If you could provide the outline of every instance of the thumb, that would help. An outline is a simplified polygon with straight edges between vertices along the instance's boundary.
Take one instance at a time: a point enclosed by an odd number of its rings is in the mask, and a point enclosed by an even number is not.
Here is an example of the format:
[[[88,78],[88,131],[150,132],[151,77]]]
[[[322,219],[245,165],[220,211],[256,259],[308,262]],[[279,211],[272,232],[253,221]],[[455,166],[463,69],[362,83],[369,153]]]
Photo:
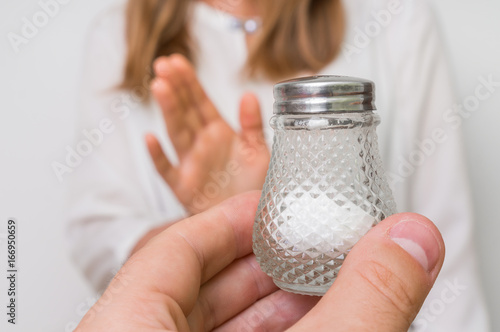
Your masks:
[[[321,300],[293,329],[301,330],[306,328],[315,331],[330,331],[334,328],[339,331],[407,331],[418,313],[440,270],[444,260],[444,242],[436,226],[425,217],[410,213],[392,215],[375,227],[355,245],[347,257],[334,284]]]
[[[243,94],[240,104],[240,123],[242,132],[242,136],[245,141],[252,142],[256,141],[264,144],[263,136],[263,128],[262,119],[259,102],[257,98],[254,94],[250,93]]]

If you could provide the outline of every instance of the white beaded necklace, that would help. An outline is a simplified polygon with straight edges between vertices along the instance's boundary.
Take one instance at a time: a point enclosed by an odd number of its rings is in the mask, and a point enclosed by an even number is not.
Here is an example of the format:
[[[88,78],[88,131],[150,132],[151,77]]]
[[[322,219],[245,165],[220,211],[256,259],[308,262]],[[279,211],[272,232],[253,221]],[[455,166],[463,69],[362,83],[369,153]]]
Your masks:
[[[244,31],[244,32],[248,34],[252,34],[256,32],[262,25],[262,23],[261,19],[256,17],[257,18],[244,19],[232,18],[230,21],[230,28],[235,29],[240,29]]]

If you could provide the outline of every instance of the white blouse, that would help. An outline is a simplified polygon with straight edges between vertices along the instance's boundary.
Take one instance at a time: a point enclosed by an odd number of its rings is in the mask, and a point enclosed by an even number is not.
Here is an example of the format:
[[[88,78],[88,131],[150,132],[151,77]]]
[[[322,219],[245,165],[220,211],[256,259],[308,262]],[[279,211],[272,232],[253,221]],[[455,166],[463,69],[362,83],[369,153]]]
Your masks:
[[[339,56],[319,73],[362,77],[375,81],[377,89],[377,106],[382,122],[377,131],[382,157],[399,210],[418,212],[432,219],[442,232],[446,245],[446,259],[440,275],[412,328],[419,331],[488,331],[488,320],[480,288],[472,236],[473,222],[469,187],[467,182],[461,133],[453,127],[445,115],[455,102],[448,70],[437,28],[427,2],[422,0],[345,0],[347,27],[343,48]],[[78,137],[75,142],[75,151],[86,140],[92,143],[92,150],[61,177],[68,183],[68,233],[74,259],[96,289],[102,289],[125,261],[134,245],[152,228],[184,217],[187,213],[155,169],[146,149],[144,135],[151,131],[159,136],[171,160],[177,161],[174,150],[169,141],[160,110],[154,101],[146,105],[140,104],[137,94],[143,93],[148,86],[139,86],[131,92],[114,89],[122,81],[124,60],[126,52],[124,6],[120,5],[109,10],[96,20],[89,34],[79,105]],[[272,117],[272,83],[245,79],[241,74],[247,55],[244,31],[231,28],[232,16],[200,2],[193,3],[192,32],[198,46],[197,73],[207,93],[229,124],[238,130],[238,106],[242,93],[253,91],[259,97],[265,123]],[[272,132],[267,124],[266,133],[270,144]]]

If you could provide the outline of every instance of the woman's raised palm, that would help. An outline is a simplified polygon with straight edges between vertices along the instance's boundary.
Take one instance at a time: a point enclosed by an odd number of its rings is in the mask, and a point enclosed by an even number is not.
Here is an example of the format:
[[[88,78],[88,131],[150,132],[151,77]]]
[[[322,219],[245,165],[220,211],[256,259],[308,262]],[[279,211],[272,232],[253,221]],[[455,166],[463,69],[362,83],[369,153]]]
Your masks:
[[[179,164],[174,167],[163,151],[157,138],[150,133],[146,138],[149,151],[158,171],[187,210],[192,213],[201,212],[229,197],[253,189],[260,189],[263,185],[269,162],[270,155],[264,139],[261,116],[258,101],[254,95],[246,94],[241,100],[240,113],[241,133],[236,133],[220,115],[204,91],[197,78],[195,71],[187,59],[179,54],[157,59],[154,66],[156,76],[152,84],[152,92],[162,109],[167,131],[179,159]]]

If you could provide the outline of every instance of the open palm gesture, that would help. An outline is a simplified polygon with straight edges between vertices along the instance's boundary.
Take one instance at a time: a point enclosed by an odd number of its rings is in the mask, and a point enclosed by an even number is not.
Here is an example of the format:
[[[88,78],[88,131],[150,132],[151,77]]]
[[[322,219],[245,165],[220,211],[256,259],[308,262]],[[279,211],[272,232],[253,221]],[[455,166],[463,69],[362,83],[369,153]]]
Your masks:
[[[162,109],[168,134],[179,158],[179,164],[174,166],[163,151],[157,138],[150,133],[146,138],[149,151],[158,171],[187,210],[192,213],[201,212],[231,196],[253,189],[260,189],[263,185],[270,157],[264,138],[259,104],[255,96],[249,93],[242,97],[240,109],[241,133],[236,133],[220,115],[206,94],[198,80],[194,69],[187,59],[179,54],[157,59],[154,65],[156,77],[152,83],[152,92]]]

